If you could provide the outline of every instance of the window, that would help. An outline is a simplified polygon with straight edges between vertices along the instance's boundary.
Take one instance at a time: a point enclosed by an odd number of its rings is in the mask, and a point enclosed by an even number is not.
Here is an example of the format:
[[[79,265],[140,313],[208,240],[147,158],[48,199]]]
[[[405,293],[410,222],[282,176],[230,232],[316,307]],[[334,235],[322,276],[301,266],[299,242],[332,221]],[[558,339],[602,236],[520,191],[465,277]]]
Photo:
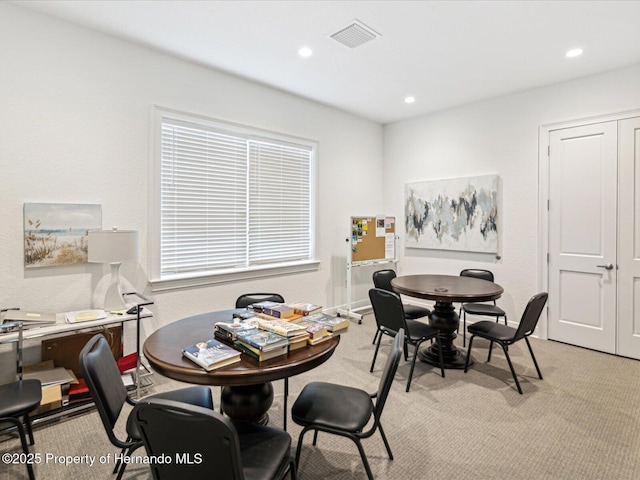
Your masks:
[[[314,264],[314,197],[313,172],[316,147],[314,143],[278,135],[156,109],[155,196],[154,200],[156,241],[152,246],[152,283],[189,278],[237,276],[243,272],[250,276],[273,274],[273,270]],[[227,281],[219,278],[211,281]]]

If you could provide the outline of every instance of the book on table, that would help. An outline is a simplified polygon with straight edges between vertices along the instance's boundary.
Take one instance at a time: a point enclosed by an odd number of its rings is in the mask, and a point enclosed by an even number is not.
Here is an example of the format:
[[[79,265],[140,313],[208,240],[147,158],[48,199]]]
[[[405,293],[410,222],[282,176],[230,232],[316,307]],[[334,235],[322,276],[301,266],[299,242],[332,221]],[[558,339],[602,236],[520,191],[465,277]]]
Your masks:
[[[211,339],[205,342],[201,342],[184,348],[183,353],[184,356],[208,371],[238,362],[240,361],[240,352],[216,339]]]
[[[217,322],[214,326],[214,334],[215,336],[231,342],[235,341],[237,332],[248,331],[253,330],[257,330],[256,325],[250,322],[236,322],[230,323],[221,321],[223,322]]]
[[[250,345],[245,343],[240,340],[237,340],[233,342],[234,347],[243,353],[259,361],[262,361],[281,356],[287,354],[288,350],[288,345],[284,345],[280,347],[270,350],[266,351],[262,351]]]
[[[327,330],[333,334],[341,333],[347,330],[349,323],[349,319],[328,314],[322,313],[317,314],[309,315],[304,318],[305,321],[320,323],[326,326]]]
[[[254,311],[254,313],[258,318],[262,318],[268,320],[273,320],[289,322],[294,322],[303,318],[305,317],[301,314],[295,313],[287,317],[282,318],[269,315],[263,312],[258,313]]]
[[[289,338],[289,351],[294,351],[307,345],[307,341],[309,337],[305,330],[303,333]]]
[[[255,331],[249,330],[248,331],[236,332],[236,339],[241,341],[259,350],[264,352],[275,349],[288,346],[289,342],[287,338],[270,331],[256,329]]]
[[[276,304],[264,307],[262,309],[261,313],[262,313],[278,318],[282,318],[282,319],[290,317],[295,313],[293,308],[292,308],[286,304],[282,303],[276,303]]]
[[[247,309],[259,313],[263,312],[264,310],[273,306],[280,305],[280,303],[279,302],[271,301],[264,301],[260,302],[256,302],[248,306]]]
[[[323,312],[322,311],[322,306],[311,303],[303,302],[296,302],[288,305],[294,310],[294,313],[300,314],[304,316]]]
[[[259,314],[258,318],[252,320],[255,325],[260,329],[270,331],[286,337],[290,337],[298,335],[304,332],[305,328],[295,323],[275,318],[267,319],[261,316],[265,314]]]

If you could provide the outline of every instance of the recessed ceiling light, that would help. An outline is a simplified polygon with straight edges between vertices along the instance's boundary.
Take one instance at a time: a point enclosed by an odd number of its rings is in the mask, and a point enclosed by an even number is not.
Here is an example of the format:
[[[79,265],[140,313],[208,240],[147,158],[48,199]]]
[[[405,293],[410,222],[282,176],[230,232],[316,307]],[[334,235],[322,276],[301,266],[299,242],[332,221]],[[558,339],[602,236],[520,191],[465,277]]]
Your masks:
[[[407,96],[404,100],[405,103],[410,104],[415,102],[415,97],[411,96]]]
[[[313,52],[312,51],[311,49],[307,47],[302,47],[304,48],[299,49],[298,54],[303,57],[307,57],[311,56]]]
[[[572,58],[580,56],[583,52],[583,50],[579,48],[575,48],[577,49],[572,49],[566,52],[565,56],[568,58]]]

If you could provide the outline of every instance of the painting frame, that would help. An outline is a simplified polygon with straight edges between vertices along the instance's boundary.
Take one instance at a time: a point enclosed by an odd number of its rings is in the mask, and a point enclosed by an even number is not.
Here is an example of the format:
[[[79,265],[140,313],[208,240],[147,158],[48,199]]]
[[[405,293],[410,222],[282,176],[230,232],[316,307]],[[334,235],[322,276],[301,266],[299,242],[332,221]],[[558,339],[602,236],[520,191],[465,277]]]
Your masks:
[[[23,209],[24,217],[24,269],[61,266],[88,263],[88,231],[102,229],[102,207],[98,204],[46,203],[25,203]]]
[[[499,237],[498,223],[499,205],[499,175],[487,175],[433,180],[409,183],[405,184],[404,201],[405,227],[405,248],[411,248],[472,252],[497,254]]]

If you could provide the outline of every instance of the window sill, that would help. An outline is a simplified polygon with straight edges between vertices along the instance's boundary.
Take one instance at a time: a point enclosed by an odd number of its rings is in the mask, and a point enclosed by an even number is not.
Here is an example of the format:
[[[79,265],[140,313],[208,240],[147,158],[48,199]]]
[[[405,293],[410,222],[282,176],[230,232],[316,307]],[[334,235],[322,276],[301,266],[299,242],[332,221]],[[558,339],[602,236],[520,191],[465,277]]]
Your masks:
[[[225,272],[210,274],[177,275],[171,278],[154,280],[150,280],[151,288],[153,292],[210,285],[237,282],[251,279],[292,274],[304,272],[317,271],[320,264],[320,260],[310,260],[312,261],[299,262],[276,266],[253,267],[253,268],[241,271],[235,270],[231,272]]]

